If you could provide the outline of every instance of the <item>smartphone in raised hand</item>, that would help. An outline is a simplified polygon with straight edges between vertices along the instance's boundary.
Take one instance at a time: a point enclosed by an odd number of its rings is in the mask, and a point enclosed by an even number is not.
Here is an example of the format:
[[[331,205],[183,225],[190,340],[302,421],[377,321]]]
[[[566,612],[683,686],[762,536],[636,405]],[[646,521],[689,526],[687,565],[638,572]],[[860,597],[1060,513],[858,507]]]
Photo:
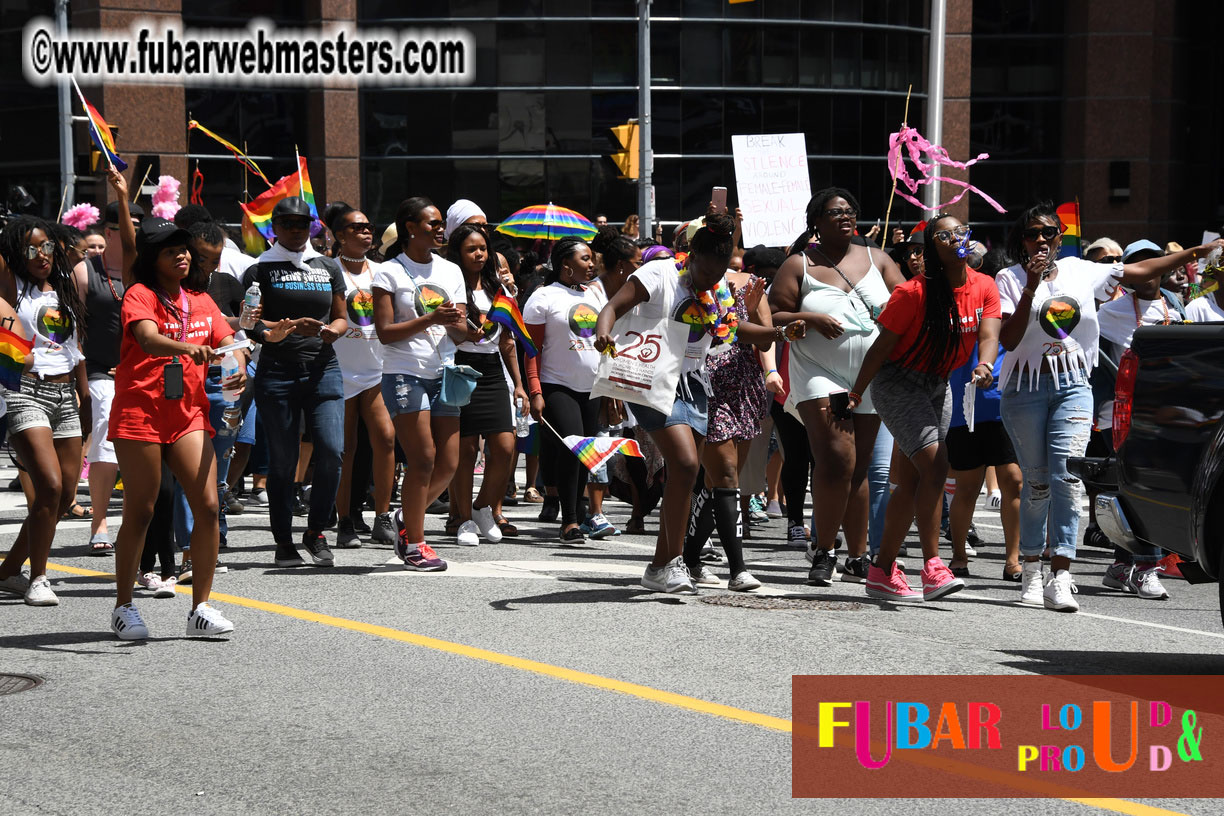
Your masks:
[[[728,211],[727,206],[727,187],[716,186],[712,188],[710,199],[713,205],[715,213],[725,213]]]

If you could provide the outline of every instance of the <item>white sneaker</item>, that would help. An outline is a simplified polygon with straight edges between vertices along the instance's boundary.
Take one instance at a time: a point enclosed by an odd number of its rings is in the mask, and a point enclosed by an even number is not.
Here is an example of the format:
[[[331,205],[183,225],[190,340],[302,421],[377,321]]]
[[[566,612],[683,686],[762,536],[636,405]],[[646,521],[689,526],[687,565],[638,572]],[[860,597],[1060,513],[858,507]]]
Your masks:
[[[1044,605],[1043,592],[1043,571],[1041,561],[1024,561],[1020,585],[1020,604],[1031,606],[1040,606]]]
[[[462,523],[458,528],[456,540],[458,545],[463,546],[474,547],[479,545],[479,536],[480,530],[477,524],[473,521],[469,520]]]
[[[676,594],[696,594],[696,589],[681,557],[678,557],[659,568],[654,568],[648,565],[641,580],[641,585],[647,589],[655,591]]]
[[[491,543],[499,543],[502,539],[502,533],[494,517],[491,507],[487,507],[472,510],[472,519],[478,528],[480,533],[485,539]]]
[[[149,637],[149,631],[141,616],[135,606],[131,603],[113,609],[111,617],[111,629],[118,638],[125,640],[137,640]]]
[[[141,588],[154,593],[162,587],[162,580],[157,572],[148,572],[138,576],[137,583]]]
[[[30,588],[30,579],[28,573],[23,571],[19,571],[6,579],[0,579],[0,591],[4,591],[24,596]]]
[[[1001,492],[997,490],[990,492],[987,503],[988,509],[997,510],[1001,509]]]
[[[176,591],[177,580],[175,576],[170,576],[160,581],[160,585],[153,591],[153,598],[173,598],[177,594]]]
[[[1135,570],[1131,576],[1130,583],[1135,589],[1139,598],[1153,600],[1164,600],[1169,598],[1168,594],[1159,579],[1159,572],[1163,571],[1161,567],[1155,566],[1141,571]]]
[[[977,557],[978,553],[974,547],[966,542],[965,548],[965,552],[967,557]]]
[[[692,577],[693,583],[699,586],[711,586],[722,587],[722,581],[707,567],[702,565],[697,575]]]
[[[206,603],[201,603],[189,615],[186,628],[186,637],[213,637],[233,632],[234,628],[233,624],[218,611]]]
[[[25,593],[24,601],[27,605],[36,606],[54,606],[59,604],[59,599],[52,590],[50,583],[45,575],[40,575],[30,580],[29,587]]]
[[[754,590],[761,587],[761,582],[745,569],[733,577],[728,583],[728,590],[741,592]]]
[[[1073,596],[1078,591],[1071,574],[1068,570],[1059,570],[1047,579],[1044,594],[1044,604],[1047,609],[1063,612],[1079,612],[1079,605]]]

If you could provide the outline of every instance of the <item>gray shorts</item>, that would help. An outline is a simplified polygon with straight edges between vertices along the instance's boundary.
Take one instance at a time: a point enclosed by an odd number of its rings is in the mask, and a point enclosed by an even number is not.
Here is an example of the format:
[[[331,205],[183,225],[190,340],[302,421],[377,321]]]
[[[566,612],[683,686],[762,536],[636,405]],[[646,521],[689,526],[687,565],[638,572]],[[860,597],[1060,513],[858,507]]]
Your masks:
[[[882,421],[892,434],[902,453],[910,457],[925,448],[945,441],[950,423],[953,407],[951,390],[946,380],[936,375],[911,370],[887,361],[871,383],[874,406]]]
[[[50,428],[54,439],[82,436],[75,382],[47,382],[29,375],[22,375],[20,392],[9,392],[6,397],[9,435],[12,436],[34,427]]]

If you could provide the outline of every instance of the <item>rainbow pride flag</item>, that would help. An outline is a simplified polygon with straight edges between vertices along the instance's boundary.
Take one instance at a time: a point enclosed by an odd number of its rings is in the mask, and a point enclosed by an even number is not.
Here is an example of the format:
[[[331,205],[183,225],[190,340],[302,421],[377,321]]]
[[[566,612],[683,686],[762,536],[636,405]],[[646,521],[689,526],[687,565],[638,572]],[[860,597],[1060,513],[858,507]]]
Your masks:
[[[618,437],[584,437],[573,435],[563,437],[562,441],[578,458],[580,462],[592,472],[607,459],[619,451],[629,456],[643,457],[641,451],[635,440]]]
[[[516,337],[522,346],[527,357],[535,357],[540,351],[532,339],[524,322],[516,301],[503,291],[499,291],[486,315],[482,329],[487,332],[492,328],[494,323],[502,325]]]
[[[21,377],[24,370],[26,357],[32,350],[32,342],[21,337],[9,329],[0,325],[0,385],[11,391],[16,391],[20,390]]]
[[[1056,212],[1064,228],[1060,250],[1059,257],[1082,257],[1083,253],[1080,211],[1078,200],[1058,205]]]
[[[89,124],[91,139],[97,147],[106,157],[110,165],[121,171],[126,169],[128,165],[116,154],[114,139],[109,125],[93,106],[86,100],[76,80],[72,77],[72,82],[85,111]]]
[[[281,200],[288,197],[300,196],[308,203],[313,219],[318,220],[318,213],[312,186],[309,177],[305,158],[298,157],[299,168],[298,172],[281,178],[266,191],[248,203],[241,203],[240,207],[249,219],[253,227],[270,243],[274,238],[271,221],[274,207]]]

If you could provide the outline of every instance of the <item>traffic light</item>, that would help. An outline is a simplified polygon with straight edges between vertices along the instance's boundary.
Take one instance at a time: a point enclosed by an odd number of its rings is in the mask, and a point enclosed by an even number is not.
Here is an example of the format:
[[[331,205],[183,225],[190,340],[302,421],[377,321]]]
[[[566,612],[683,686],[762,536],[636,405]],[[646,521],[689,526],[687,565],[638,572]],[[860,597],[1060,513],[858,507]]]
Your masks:
[[[622,179],[639,179],[640,152],[639,143],[639,128],[636,120],[631,120],[626,124],[610,128],[624,150],[611,154],[611,157],[620,170]]]

